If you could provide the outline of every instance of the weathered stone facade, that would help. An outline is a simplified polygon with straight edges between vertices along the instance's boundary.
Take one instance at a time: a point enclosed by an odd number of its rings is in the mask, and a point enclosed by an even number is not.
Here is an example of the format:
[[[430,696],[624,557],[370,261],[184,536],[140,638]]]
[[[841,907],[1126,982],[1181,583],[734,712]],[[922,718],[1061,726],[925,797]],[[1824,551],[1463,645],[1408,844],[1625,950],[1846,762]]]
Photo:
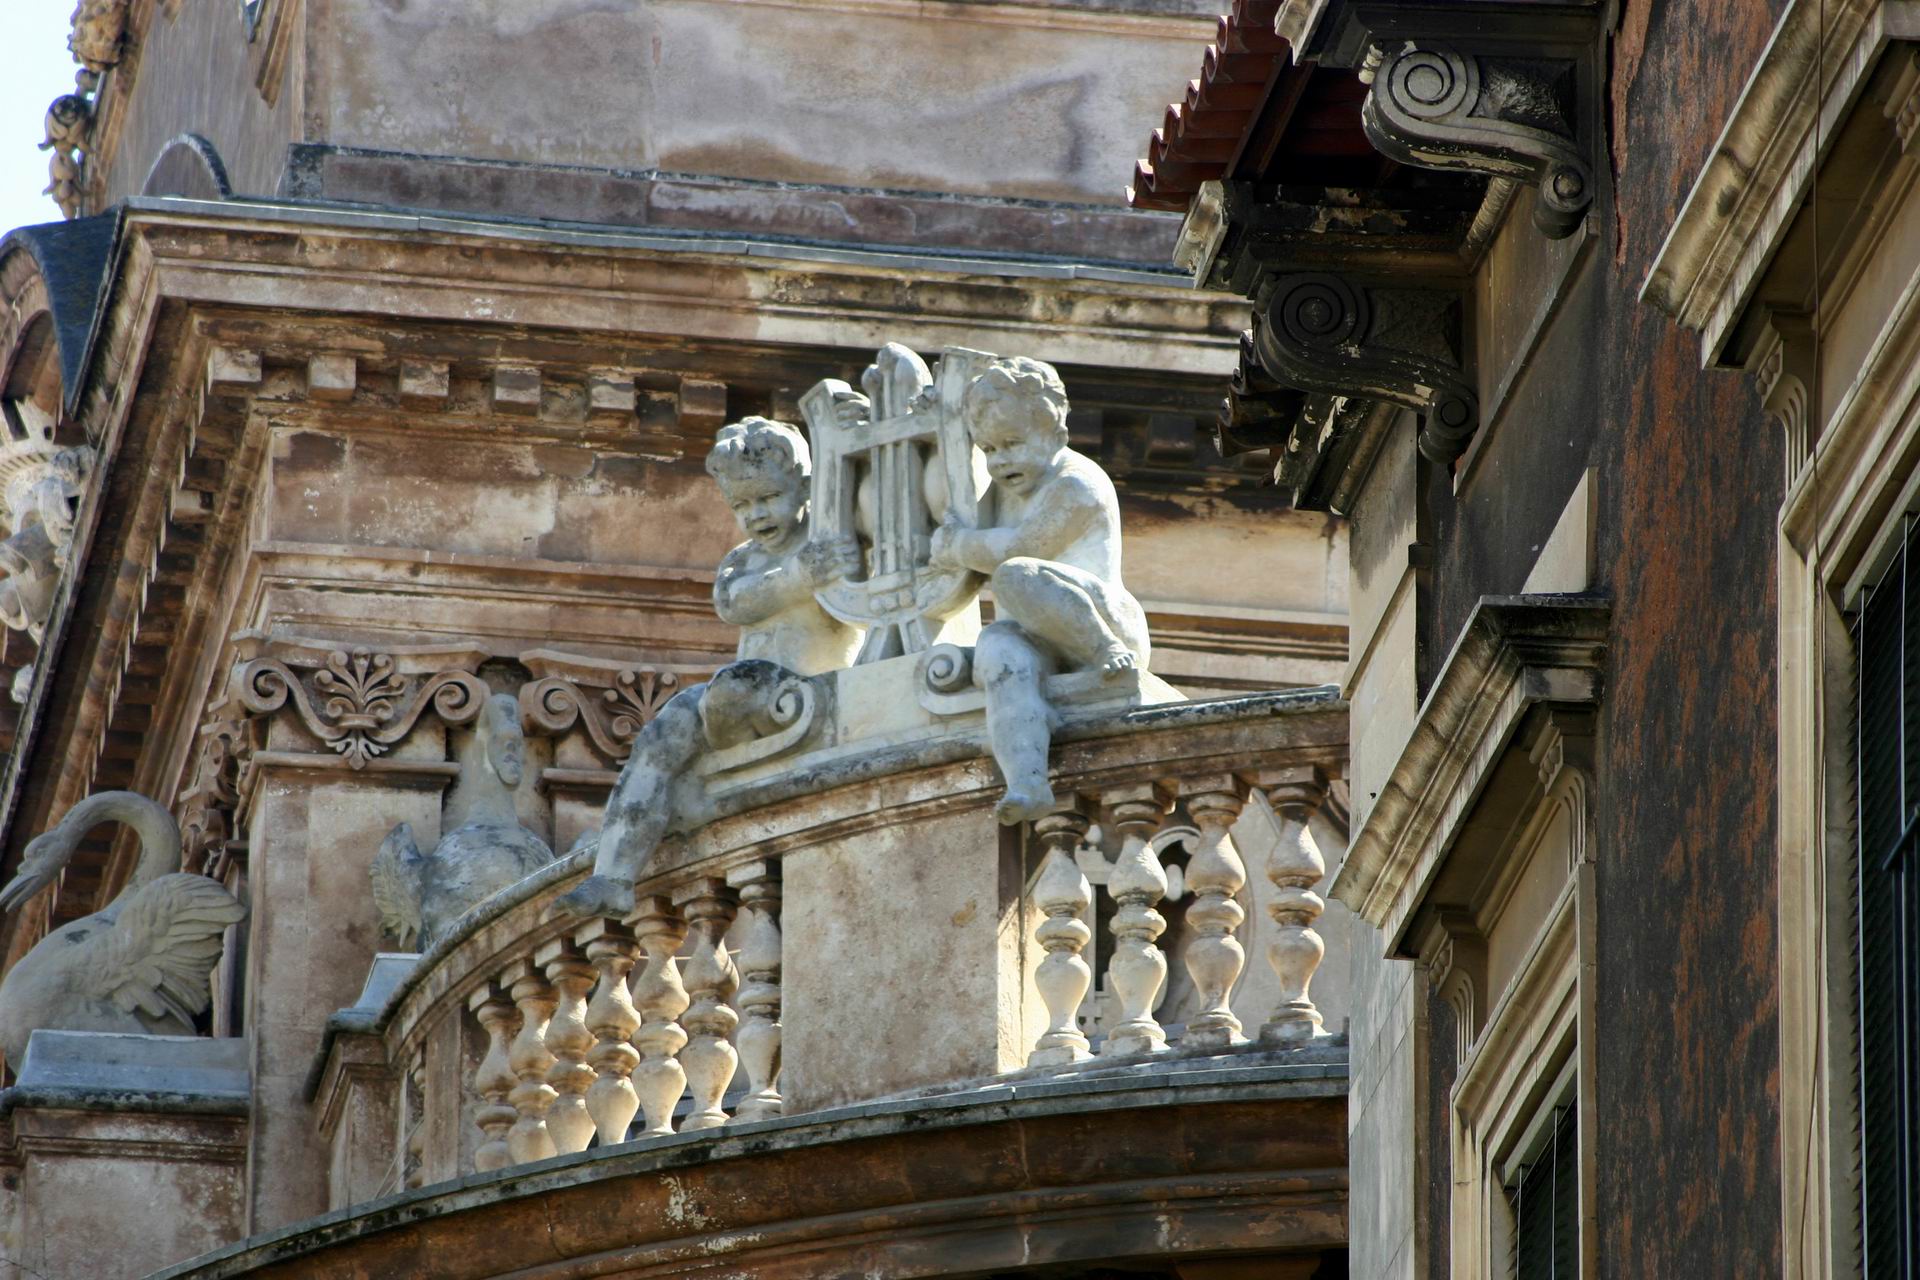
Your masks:
[[[37,593],[9,641],[4,870],[89,795],[126,788],[170,812],[184,872],[246,908],[220,925],[199,1039],[132,1034],[123,1050],[42,1016],[4,1096],[0,1254],[23,1275],[295,1272],[661,1274],[725,1259],[765,1274],[1143,1264],[1336,1275],[1345,1242],[1345,910],[1323,899],[1347,826],[1346,710],[1329,689],[1346,651],[1345,527],[1288,505],[1208,437],[1246,306],[1168,269],[1178,219],[1126,210],[1113,187],[1140,112],[1176,88],[1210,21],[1186,0],[1046,5],[517,5],[477,12],[303,0],[228,6],[133,1],[79,85],[86,130],[60,126],[79,216],[0,241],[0,401],[34,476],[8,490],[9,534],[35,542],[8,585]],[[800,564],[726,554],[766,530],[738,476],[705,465],[720,429],[758,418],[803,430],[845,493],[833,527],[855,550],[806,560],[873,585],[855,629],[896,630],[843,670],[738,638],[730,573]],[[1016,514],[1023,472],[978,456],[1027,402],[964,408],[989,351],[1058,370],[1046,475],[1103,485],[1111,572],[1086,566],[1073,489]],[[76,842],[56,883],[20,880],[7,962],[112,901],[135,874],[139,842],[104,826]],[[556,911],[592,868],[622,778],[666,758],[678,817],[634,865],[631,910]],[[940,432],[877,442],[925,398],[861,380],[883,342],[921,353],[953,382]],[[995,756],[1015,706],[1039,718],[1046,785],[1012,807]],[[919,628],[893,597],[943,573],[987,607],[961,629]],[[102,1253],[103,1222],[158,1167],[147,1252]],[[1037,702],[1001,698],[1007,636],[1026,645]],[[524,1230],[564,1186],[577,1236],[547,1241]],[[1098,618],[1120,638],[1097,655],[1055,625]],[[1063,579],[1102,597],[1098,616],[1042,590]],[[660,746],[691,714],[703,740],[684,758]]]

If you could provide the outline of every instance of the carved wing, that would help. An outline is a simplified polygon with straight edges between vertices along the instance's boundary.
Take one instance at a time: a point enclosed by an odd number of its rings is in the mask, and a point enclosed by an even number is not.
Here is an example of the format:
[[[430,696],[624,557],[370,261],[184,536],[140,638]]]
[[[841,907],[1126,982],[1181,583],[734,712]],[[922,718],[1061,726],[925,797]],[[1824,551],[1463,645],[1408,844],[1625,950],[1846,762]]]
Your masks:
[[[383,930],[394,936],[403,949],[412,949],[421,930],[421,868],[425,860],[418,849],[410,825],[404,822],[397,825],[383,841],[371,864],[369,871],[373,897]]]
[[[223,930],[245,917],[246,909],[220,884],[204,876],[174,872],[154,880],[121,904],[113,928],[97,933],[97,954],[90,957],[91,994],[110,999],[124,1012],[138,1011],[152,1017],[171,1015],[188,1024],[210,1004],[209,974],[221,955]]]

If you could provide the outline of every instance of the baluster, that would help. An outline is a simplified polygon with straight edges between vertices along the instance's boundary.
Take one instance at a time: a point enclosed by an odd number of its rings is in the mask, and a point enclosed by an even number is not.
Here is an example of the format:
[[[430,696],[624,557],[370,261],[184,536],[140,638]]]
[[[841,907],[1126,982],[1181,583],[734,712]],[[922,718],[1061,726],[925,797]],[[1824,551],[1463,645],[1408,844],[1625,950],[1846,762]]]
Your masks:
[[[1060,1065],[1089,1059],[1089,1040],[1078,1026],[1078,1011],[1092,983],[1092,972],[1082,953],[1093,935],[1082,919],[1092,901],[1092,889],[1073,856],[1091,823],[1078,809],[1066,809],[1042,816],[1034,824],[1034,832],[1047,852],[1033,891],[1034,904],[1046,916],[1035,930],[1035,940],[1047,953],[1037,967],[1034,982],[1050,1016],[1048,1026],[1038,1039],[1028,1059],[1028,1066]]]
[[[558,1095],[545,1079],[555,1060],[545,1047],[544,1036],[556,1002],[551,988],[529,961],[519,961],[504,970],[498,981],[508,988],[521,1016],[520,1028],[509,1050],[510,1066],[518,1081],[508,1096],[519,1116],[507,1136],[514,1163],[525,1163],[555,1155],[555,1146],[544,1117]]]
[[[673,1110],[686,1086],[686,1074],[676,1056],[689,1038],[677,1020],[690,1004],[674,956],[686,933],[686,926],[667,897],[651,896],[638,902],[633,924],[646,952],[646,965],[636,987],[634,1003],[641,1016],[641,1026],[632,1039],[642,1058],[632,1077],[648,1125],[642,1136],[671,1135]]]
[[[585,1012],[585,1023],[595,1040],[587,1061],[596,1074],[584,1101],[602,1146],[623,1142],[640,1103],[631,1078],[641,1056],[630,1042],[641,1022],[632,1001],[627,980],[639,950],[627,928],[608,920],[591,920],[576,933],[576,942],[585,947],[588,958],[598,975],[598,983]]]
[[[691,1003],[682,1021],[690,1040],[680,1053],[694,1107],[681,1126],[683,1132],[720,1126],[729,1122],[721,1103],[737,1069],[738,1055],[730,1039],[740,1020],[730,1003],[739,985],[738,972],[724,944],[725,935],[737,914],[738,897],[720,878],[704,878],[677,890],[674,896],[694,932],[695,944],[684,974]]]
[[[518,1028],[520,1016],[508,996],[496,987],[488,986],[475,991],[469,998],[469,1007],[488,1035],[488,1048],[474,1076],[474,1088],[486,1102],[476,1111],[475,1122],[484,1137],[474,1156],[475,1170],[483,1172],[504,1168],[513,1161],[507,1135],[518,1117],[518,1110],[506,1102],[516,1082],[509,1055],[509,1042]]]
[[[585,1003],[595,975],[592,966],[574,949],[571,939],[561,938],[544,943],[534,954],[558,1000],[544,1037],[544,1046],[554,1060],[545,1077],[557,1095],[546,1116],[546,1127],[557,1153],[566,1154],[585,1150],[594,1133],[594,1123],[585,1106],[585,1094],[595,1079],[595,1071],[584,1061],[595,1041],[584,1020]]]
[[[1235,935],[1246,914],[1235,898],[1246,882],[1246,868],[1228,833],[1245,806],[1245,786],[1228,774],[1188,780],[1186,805],[1201,833],[1186,870],[1186,884],[1194,898],[1184,917],[1191,934],[1182,956],[1200,1001],[1201,1011],[1189,1020],[1181,1044],[1222,1048],[1245,1043],[1241,1023],[1229,1007],[1230,996],[1245,967],[1245,950]]]
[[[1267,909],[1277,931],[1267,947],[1267,957],[1279,980],[1279,1002],[1260,1032],[1261,1040],[1282,1045],[1304,1044],[1322,1032],[1322,1018],[1309,996],[1309,985],[1325,953],[1324,943],[1313,927],[1325,909],[1325,902],[1313,889],[1325,874],[1325,863],[1309,832],[1309,820],[1326,793],[1326,780],[1317,767],[1305,766],[1283,771],[1266,792],[1281,822],[1280,838],[1269,860],[1266,874],[1277,890]]]
[[[742,906],[751,913],[751,921],[738,959],[744,978],[736,1004],[744,1021],[737,1036],[737,1050],[748,1077],[749,1093],[737,1107],[735,1119],[742,1121],[772,1118],[783,1114],[783,1100],[778,1090],[781,1067],[781,981],[783,941],[779,925],[782,894],[779,862],[761,861],[733,870],[726,879],[740,892]]]
[[[1163,898],[1169,884],[1150,842],[1171,806],[1166,792],[1155,784],[1119,789],[1107,798],[1115,826],[1123,835],[1123,846],[1110,875],[1108,889],[1117,906],[1111,926],[1114,935],[1113,954],[1108,964],[1109,979],[1120,1005],[1121,1021],[1108,1035],[1103,1052],[1115,1055],[1162,1051],[1166,1048],[1165,1033],[1151,1011],[1166,977],[1167,963],[1156,941],[1166,928],[1166,920],[1153,906]]]

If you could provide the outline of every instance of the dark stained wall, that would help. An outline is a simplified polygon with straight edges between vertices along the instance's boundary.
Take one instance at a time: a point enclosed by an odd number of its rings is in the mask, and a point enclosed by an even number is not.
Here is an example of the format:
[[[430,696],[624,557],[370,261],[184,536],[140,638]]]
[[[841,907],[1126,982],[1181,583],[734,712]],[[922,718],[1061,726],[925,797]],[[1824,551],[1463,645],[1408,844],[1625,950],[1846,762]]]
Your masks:
[[[1595,1083],[1601,1274],[1610,1278],[1760,1276],[1779,1274],[1775,828],[1775,518],[1782,490],[1781,446],[1743,375],[1700,369],[1698,340],[1636,297],[1645,273],[1784,6],[1779,0],[1630,0],[1611,50],[1608,105],[1617,208],[1607,210],[1544,338],[1459,495],[1449,475],[1430,475],[1425,484],[1436,553],[1431,610],[1422,622],[1423,672],[1443,660],[1479,595],[1517,592],[1585,467],[1598,470],[1598,576],[1615,610],[1601,735],[1597,825],[1599,1078]]]

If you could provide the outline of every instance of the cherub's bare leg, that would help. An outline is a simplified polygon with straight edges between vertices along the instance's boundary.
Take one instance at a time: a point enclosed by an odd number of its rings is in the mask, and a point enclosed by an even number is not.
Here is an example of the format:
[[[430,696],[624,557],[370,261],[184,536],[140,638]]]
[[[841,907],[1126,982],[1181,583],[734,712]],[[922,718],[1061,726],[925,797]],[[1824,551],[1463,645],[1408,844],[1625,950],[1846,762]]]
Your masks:
[[[1003,824],[1012,825],[1050,812],[1055,800],[1046,774],[1052,715],[1042,693],[1041,682],[1051,666],[1036,645],[1012,622],[996,622],[983,629],[975,649],[974,676],[985,692],[987,721],[992,752],[1006,780],[1006,794],[996,808],[996,815]]]
[[[674,818],[670,799],[673,782],[699,754],[703,741],[698,707],[706,685],[698,685],[676,694],[642,730],[609,798],[592,876],[556,903],[558,913],[583,916],[623,917],[634,909],[634,885]]]
[[[1073,669],[1096,669],[1111,677],[1138,665],[1133,649],[1111,629],[1088,587],[1078,580],[1079,570],[1024,556],[1006,561],[991,575],[997,616],[1016,622],[1023,630],[1056,650]]]

